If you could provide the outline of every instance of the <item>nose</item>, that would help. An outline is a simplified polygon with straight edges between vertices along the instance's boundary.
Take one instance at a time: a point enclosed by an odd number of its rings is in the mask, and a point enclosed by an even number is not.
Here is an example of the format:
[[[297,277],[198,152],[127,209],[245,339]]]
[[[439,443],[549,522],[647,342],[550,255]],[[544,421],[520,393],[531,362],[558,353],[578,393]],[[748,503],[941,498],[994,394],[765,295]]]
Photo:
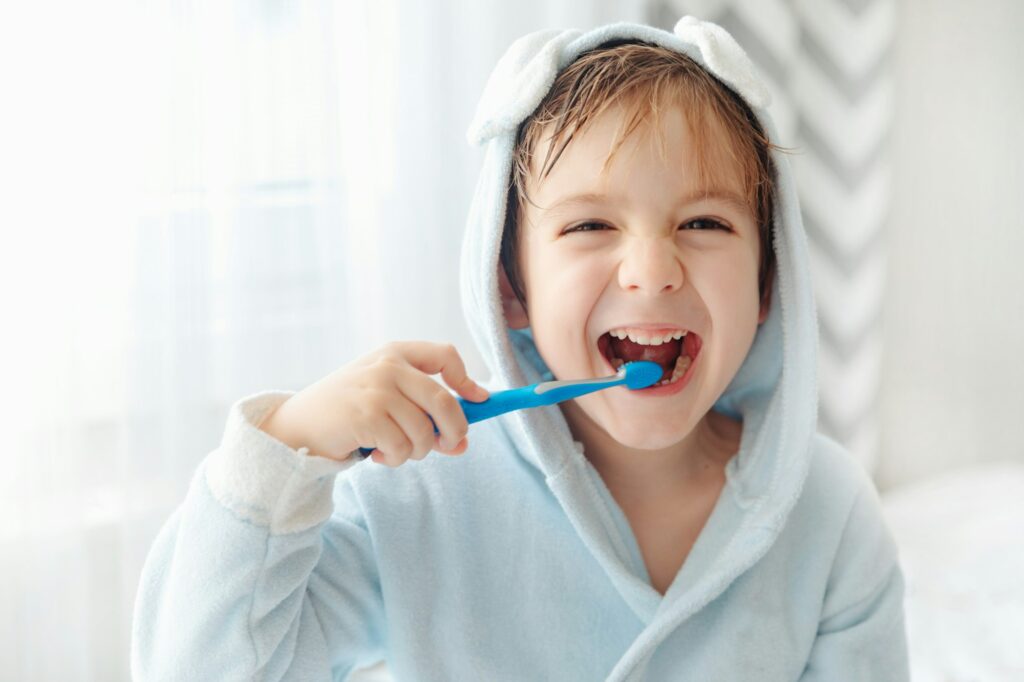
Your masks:
[[[646,292],[650,294],[670,293],[679,289],[683,283],[683,268],[672,240],[654,237],[636,237],[627,249],[619,267],[618,275],[620,287],[628,291]]]

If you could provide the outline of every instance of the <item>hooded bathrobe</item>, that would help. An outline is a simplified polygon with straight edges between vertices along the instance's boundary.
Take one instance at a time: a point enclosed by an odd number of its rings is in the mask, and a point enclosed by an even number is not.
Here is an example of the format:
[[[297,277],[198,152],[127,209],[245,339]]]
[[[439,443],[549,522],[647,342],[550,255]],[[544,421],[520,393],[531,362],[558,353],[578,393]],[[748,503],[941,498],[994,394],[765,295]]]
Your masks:
[[[394,468],[355,458],[341,463],[290,449],[257,428],[262,419],[292,393],[268,390],[233,405],[221,444],[198,467],[185,499],[159,532],[143,569],[135,610],[131,665],[138,680],[342,680],[353,670],[385,659],[396,680],[635,680],[881,681],[909,679],[903,615],[904,584],[897,553],[870,478],[842,447],[816,432],[816,320],[806,241],[787,158],[775,153],[778,192],[774,220],[777,273],[769,312],[744,362],[714,409],[743,421],[740,447],[726,468],[726,482],[704,528],[664,597],[653,588],[629,521],[554,405],[511,413],[471,426],[467,453],[457,458],[436,453]],[[491,392],[552,378],[527,329],[510,331],[503,316],[496,273],[516,127],[538,106],[557,74],[582,53],[613,39],[637,39],[685,53],[746,100],[772,140],[778,142],[765,87],[757,80],[748,58],[727,32],[713,24],[685,16],[670,32],[624,22],[592,30],[538,31],[515,41],[494,69],[469,132],[469,140],[487,148],[463,243],[461,288],[465,316],[491,373]]]

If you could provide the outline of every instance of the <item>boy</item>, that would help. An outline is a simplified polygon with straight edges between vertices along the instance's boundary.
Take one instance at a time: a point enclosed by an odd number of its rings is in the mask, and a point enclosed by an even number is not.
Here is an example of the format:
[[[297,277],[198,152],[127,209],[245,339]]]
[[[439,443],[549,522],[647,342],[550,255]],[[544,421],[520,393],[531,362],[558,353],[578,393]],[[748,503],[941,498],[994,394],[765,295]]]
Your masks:
[[[139,587],[132,669],[139,678],[344,679],[352,669],[386,658],[396,679],[578,680],[905,680],[908,676],[902,614],[902,574],[870,480],[840,447],[815,433],[815,325],[806,249],[789,166],[776,152],[766,96],[740,47],[721,28],[686,16],[671,33],[622,23],[589,31],[539,31],[515,42],[492,74],[469,134],[488,148],[463,247],[463,301],[472,331],[499,387],[612,374],[620,362],[644,358],[663,364],[665,384],[644,390],[608,389],[561,405],[512,413],[475,425],[470,446],[465,419],[452,396],[426,375],[435,373],[467,400],[486,399],[453,347],[415,342],[390,344],[297,393],[267,392],[236,403],[221,445],[203,462],[185,501],[158,536]],[[377,448],[363,465],[349,454],[360,445]],[[461,457],[427,457],[431,449]]]
[[[533,327],[535,345],[554,375],[564,379],[612,375],[625,360],[654,359],[663,363],[665,390],[638,392],[621,389],[594,393],[561,406],[573,434],[630,521],[657,592],[665,593],[710,513],[725,480],[724,466],[738,448],[742,423],[710,409],[736,373],[768,311],[771,198],[767,144],[737,104],[691,59],[665,48],[630,44],[581,56],[561,77],[517,144],[515,204],[506,223],[501,275],[506,317],[513,328]],[[696,130],[691,132],[685,111],[721,110],[727,122],[694,116]],[[534,158],[553,158],[555,149],[563,150],[556,163],[534,172],[529,149],[544,146]],[[566,141],[552,135],[556,125],[575,130],[581,119],[589,124]],[[595,84],[570,109],[565,108],[579,82]],[[512,287],[508,272],[518,281],[521,262],[529,290],[529,307],[521,285]],[[728,141],[720,146],[697,143],[707,139]],[[528,189],[534,189],[529,201],[517,201]],[[721,152],[734,144],[733,157]],[[650,121],[641,119],[651,105]]]

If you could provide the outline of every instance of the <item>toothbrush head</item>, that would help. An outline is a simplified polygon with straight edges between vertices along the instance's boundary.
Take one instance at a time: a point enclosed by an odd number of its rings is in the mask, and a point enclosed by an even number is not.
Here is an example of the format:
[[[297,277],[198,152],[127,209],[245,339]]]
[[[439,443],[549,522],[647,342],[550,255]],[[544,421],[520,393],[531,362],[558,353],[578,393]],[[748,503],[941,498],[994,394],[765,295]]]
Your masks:
[[[634,361],[625,364],[619,369],[619,374],[624,376],[626,385],[630,390],[636,390],[649,387],[661,380],[663,371],[660,365],[654,362],[648,361]]]

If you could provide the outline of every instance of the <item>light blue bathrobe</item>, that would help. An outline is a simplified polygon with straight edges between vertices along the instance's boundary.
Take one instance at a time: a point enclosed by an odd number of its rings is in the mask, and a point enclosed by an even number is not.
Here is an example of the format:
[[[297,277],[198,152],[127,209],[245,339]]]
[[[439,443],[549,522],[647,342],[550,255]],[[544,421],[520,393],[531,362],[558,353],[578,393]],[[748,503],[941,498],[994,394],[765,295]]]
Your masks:
[[[200,464],[186,498],[157,536],[142,575],[135,612],[131,664],[137,680],[343,680],[352,669],[386,659],[396,680],[541,680],[880,681],[909,679],[903,613],[904,581],[872,482],[844,449],[816,432],[816,319],[805,237],[788,160],[776,154],[779,193],[775,218],[778,269],[769,318],[759,329],[750,353],[715,409],[744,419],[740,449],[727,466],[727,480],[713,513],[664,598],[653,589],[630,525],[555,406],[513,413],[471,426],[469,451],[459,458],[436,453],[394,469],[368,461],[339,463],[292,450],[255,428],[290,393],[274,391],[247,397],[233,406],[221,444]],[[487,146],[484,165],[470,212],[462,259],[462,303],[477,343],[491,370],[490,391],[538,382],[549,374],[527,330],[509,331],[501,312],[496,275],[512,147],[517,125],[537,106],[556,74],[582,52],[612,38],[639,38],[687,53],[747,100],[774,141],[778,136],[767,112],[768,96],[743,52],[722,28],[686,17],[670,32],[621,23],[590,31],[541,31],[512,44],[490,79],[468,137]]]

